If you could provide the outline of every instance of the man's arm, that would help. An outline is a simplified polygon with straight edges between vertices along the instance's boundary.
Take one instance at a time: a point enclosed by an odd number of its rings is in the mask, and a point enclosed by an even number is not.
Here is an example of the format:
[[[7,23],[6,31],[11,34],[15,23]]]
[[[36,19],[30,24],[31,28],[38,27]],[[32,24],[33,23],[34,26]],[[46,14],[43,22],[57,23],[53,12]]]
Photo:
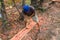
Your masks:
[[[20,14],[19,20],[24,21],[24,16],[22,11]]]

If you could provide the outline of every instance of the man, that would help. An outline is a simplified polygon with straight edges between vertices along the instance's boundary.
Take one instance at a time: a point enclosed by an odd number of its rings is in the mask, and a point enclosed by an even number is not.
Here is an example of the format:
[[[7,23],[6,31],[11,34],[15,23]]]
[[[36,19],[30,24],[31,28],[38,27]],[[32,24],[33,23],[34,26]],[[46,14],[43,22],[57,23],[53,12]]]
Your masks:
[[[35,21],[39,27],[38,20],[39,22],[37,14],[36,15],[34,7],[28,5],[24,5],[23,8],[22,13],[20,14],[22,19],[24,19],[25,23],[25,25],[28,25],[29,19],[32,18],[34,22]]]

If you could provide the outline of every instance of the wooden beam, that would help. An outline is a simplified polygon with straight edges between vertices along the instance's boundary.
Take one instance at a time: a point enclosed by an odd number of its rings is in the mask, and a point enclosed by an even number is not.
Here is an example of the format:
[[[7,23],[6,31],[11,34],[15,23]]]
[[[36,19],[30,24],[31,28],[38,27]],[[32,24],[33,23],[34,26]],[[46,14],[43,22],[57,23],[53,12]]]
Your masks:
[[[34,27],[36,23],[32,21],[31,22],[28,26],[27,24],[28,27],[23,29],[11,39],[9,40],[21,40],[29,31],[30,33],[30,30]]]
[[[30,24],[26,26],[27,27],[23,29],[19,32],[12,38],[9,40],[22,40],[23,37],[29,32],[30,32],[31,28],[32,30],[33,28],[36,24],[31,18],[30,20]],[[38,21],[39,25],[41,25],[46,22],[44,21],[45,19],[44,18],[39,16],[39,23]],[[41,20],[42,19],[44,20]]]
[[[60,0],[53,0],[51,1],[60,2]]]

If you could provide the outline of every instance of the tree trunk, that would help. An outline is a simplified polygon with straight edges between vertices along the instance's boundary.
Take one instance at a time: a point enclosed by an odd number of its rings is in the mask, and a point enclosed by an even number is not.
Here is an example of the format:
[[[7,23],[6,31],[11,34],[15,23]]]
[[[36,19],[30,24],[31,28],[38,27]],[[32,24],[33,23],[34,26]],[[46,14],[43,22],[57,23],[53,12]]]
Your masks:
[[[5,9],[4,0],[1,0],[1,10],[2,22],[3,22],[2,26],[3,32],[5,27],[6,27],[6,23],[5,22],[7,21],[7,17]]]
[[[22,6],[25,5],[25,0],[22,0]]]
[[[15,0],[12,0],[13,3],[20,15],[21,12],[20,12],[18,7],[16,5]]]

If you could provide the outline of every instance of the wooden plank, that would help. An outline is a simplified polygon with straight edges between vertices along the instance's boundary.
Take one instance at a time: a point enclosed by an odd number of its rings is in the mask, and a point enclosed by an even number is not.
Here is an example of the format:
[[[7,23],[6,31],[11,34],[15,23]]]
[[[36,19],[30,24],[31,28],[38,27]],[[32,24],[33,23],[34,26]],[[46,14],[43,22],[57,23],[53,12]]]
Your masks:
[[[53,1],[60,2],[60,0],[51,0]]]
[[[32,19],[29,20],[31,20],[29,25],[26,26],[28,27],[23,29],[18,33],[11,39],[9,40],[21,40],[29,31],[30,33],[31,28],[32,30],[33,28],[36,24]],[[38,21],[39,25],[43,25],[41,24],[45,23],[44,20],[44,18],[42,17],[39,17],[39,23]],[[43,18],[43,20],[41,20],[42,18]],[[27,30],[27,28],[28,28],[28,29]]]
[[[31,22],[29,26],[28,24],[28,29],[26,28],[23,29],[11,39],[9,40],[21,40],[29,31],[30,33],[30,30],[34,27],[36,23],[32,21]]]

